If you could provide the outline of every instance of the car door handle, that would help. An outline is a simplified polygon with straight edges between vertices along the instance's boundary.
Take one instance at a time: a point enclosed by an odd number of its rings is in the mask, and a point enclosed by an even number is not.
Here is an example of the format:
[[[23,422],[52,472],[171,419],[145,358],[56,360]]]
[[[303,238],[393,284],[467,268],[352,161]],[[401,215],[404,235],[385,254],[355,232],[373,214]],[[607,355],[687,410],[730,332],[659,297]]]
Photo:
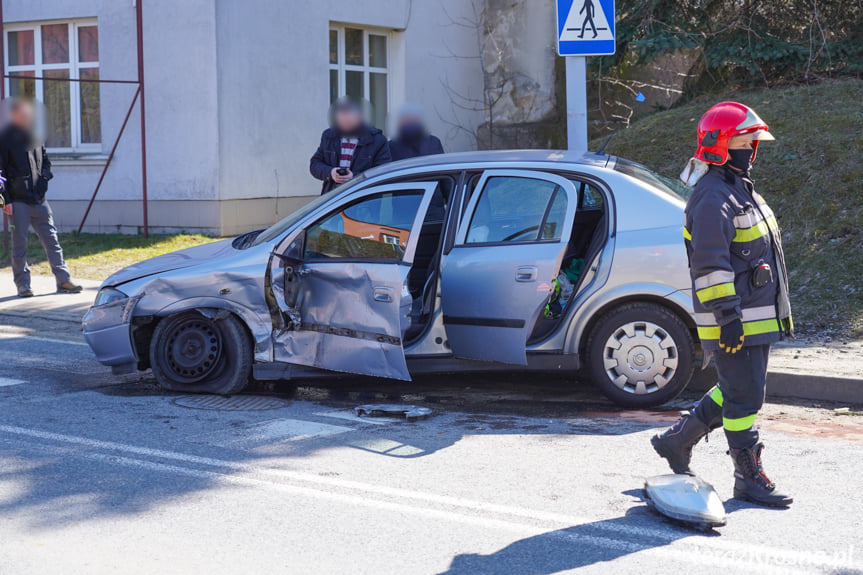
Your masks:
[[[521,282],[529,282],[536,281],[538,274],[538,268],[535,266],[519,266],[516,271],[516,281]]]
[[[374,290],[374,300],[378,302],[389,303],[393,302],[393,291],[391,288],[383,287],[375,287]]]

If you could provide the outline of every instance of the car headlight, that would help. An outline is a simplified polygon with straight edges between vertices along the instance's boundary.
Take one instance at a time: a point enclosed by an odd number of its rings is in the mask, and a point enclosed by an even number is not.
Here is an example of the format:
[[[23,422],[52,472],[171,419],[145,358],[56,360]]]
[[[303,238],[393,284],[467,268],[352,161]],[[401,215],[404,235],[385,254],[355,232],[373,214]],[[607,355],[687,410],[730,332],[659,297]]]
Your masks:
[[[129,298],[128,296],[122,292],[114,288],[107,287],[101,289],[98,293],[95,300],[94,306],[99,306],[108,304]]]

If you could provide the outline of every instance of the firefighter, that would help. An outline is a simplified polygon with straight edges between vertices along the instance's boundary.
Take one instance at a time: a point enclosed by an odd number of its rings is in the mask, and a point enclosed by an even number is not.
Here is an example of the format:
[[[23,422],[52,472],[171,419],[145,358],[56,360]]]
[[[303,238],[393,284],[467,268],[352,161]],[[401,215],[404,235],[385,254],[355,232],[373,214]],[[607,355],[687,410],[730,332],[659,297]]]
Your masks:
[[[709,108],[698,124],[698,148],[680,177],[695,187],[685,209],[684,237],[693,285],[693,299],[698,333],[705,355],[705,365],[713,355],[718,375],[718,384],[704,395],[693,411],[685,415],[672,427],[650,439],[657,453],[666,459],[675,473],[690,473],[690,461],[693,447],[712,430],[723,426],[734,465],[734,497],[773,507],[787,507],[793,499],[778,489],[763,471],[761,455],[763,448],[755,422],[765,397],[767,363],[771,344],[793,333],[786,270],[776,217],[754,188],[749,172],[760,141],[774,139],[765,123],[747,106],[734,102],[724,102]]]

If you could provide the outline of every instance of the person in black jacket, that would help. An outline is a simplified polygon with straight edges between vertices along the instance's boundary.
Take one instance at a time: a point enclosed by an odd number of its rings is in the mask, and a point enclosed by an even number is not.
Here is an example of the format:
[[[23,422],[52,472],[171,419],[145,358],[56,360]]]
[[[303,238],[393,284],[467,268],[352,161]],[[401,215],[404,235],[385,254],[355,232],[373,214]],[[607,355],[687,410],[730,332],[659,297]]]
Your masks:
[[[398,122],[398,132],[397,137],[389,142],[393,161],[417,157],[444,153],[440,139],[428,133],[423,117],[422,111],[418,106],[406,105],[399,111]]]
[[[34,295],[30,287],[30,274],[26,259],[29,227],[33,227],[43,246],[56,280],[58,293],[78,293],[82,291],[82,287],[73,283],[60,246],[51,209],[45,198],[49,182],[52,178],[51,165],[44,146],[35,135],[33,106],[28,100],[12,100],[9,106],[9,123],[0,134],[0,171],[6,179],[3,195],[5,200],[4,213],[10,217],[12,225],[12,259],[13,277],[20,297],[30,297]]]
[[[370,168],[392,161],[388,142],[381,130],[370,126],[365,122],[360,107],[346,97],[335,101],[332,112],[332,125],[322,133],[320,145],[310,160],[310,173],[316,178],[323,181],[321,194],[325,194],[336,186],[347,182],[357,175]]]

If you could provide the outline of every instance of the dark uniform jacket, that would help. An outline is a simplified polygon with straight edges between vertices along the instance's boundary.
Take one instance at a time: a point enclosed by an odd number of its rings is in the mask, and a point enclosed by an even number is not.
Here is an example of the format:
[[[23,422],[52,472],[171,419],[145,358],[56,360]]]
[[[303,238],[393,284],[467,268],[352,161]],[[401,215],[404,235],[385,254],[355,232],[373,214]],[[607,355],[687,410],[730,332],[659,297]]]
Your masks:
[[[786,269],[778,225],[775,216],[762,197],[755,192],[751,180],[724,166],[711,166],[710,170],[697,184],[686,206],[684,234],[693,284],[693,300],[699,337],[705,351],[717,351],[720,327],[740,317],[744,328],[744,346],[766,344],[780,340],[783,334],[792,335],[792,326]],[[769,281],[759,288],[752,283],[755,270],[763,264],[770,267]]]
[[[33,205],[37,205],[42,203],[48,188],[48,181],[52,179],[51,164],[43,144],[32,144],[32,136],[22,129],[10,124],[0,134],[0,172],[6,180],[3,195],[7,203],[16,202],[21,202]],[[34,164],[40,168],[34,176],[30,164]],[[36,154],[31,162],[32,151]]]
[[[388,142],[381,130],[371,127],[363,127],[357,136],[358,142],[354,152],[350,168],[351,172],[356,176],[369,169],[392,161]],[[341,146],[341,135],[333,128],[329,128],[323,132],[319,147],[310,160],[310,172],[314,177],[323,181],[321,194],[325,194],[335,186],[335,182],[331,178],[331,170],[340,166]]]
[[[428,134],[422,134],[422,138],[416,139],[404,138],[400,137],[389,141],[389,144],[393,162],[394,161],[422,156],[443,154],[444,150],[440,139],[435,136]]]

